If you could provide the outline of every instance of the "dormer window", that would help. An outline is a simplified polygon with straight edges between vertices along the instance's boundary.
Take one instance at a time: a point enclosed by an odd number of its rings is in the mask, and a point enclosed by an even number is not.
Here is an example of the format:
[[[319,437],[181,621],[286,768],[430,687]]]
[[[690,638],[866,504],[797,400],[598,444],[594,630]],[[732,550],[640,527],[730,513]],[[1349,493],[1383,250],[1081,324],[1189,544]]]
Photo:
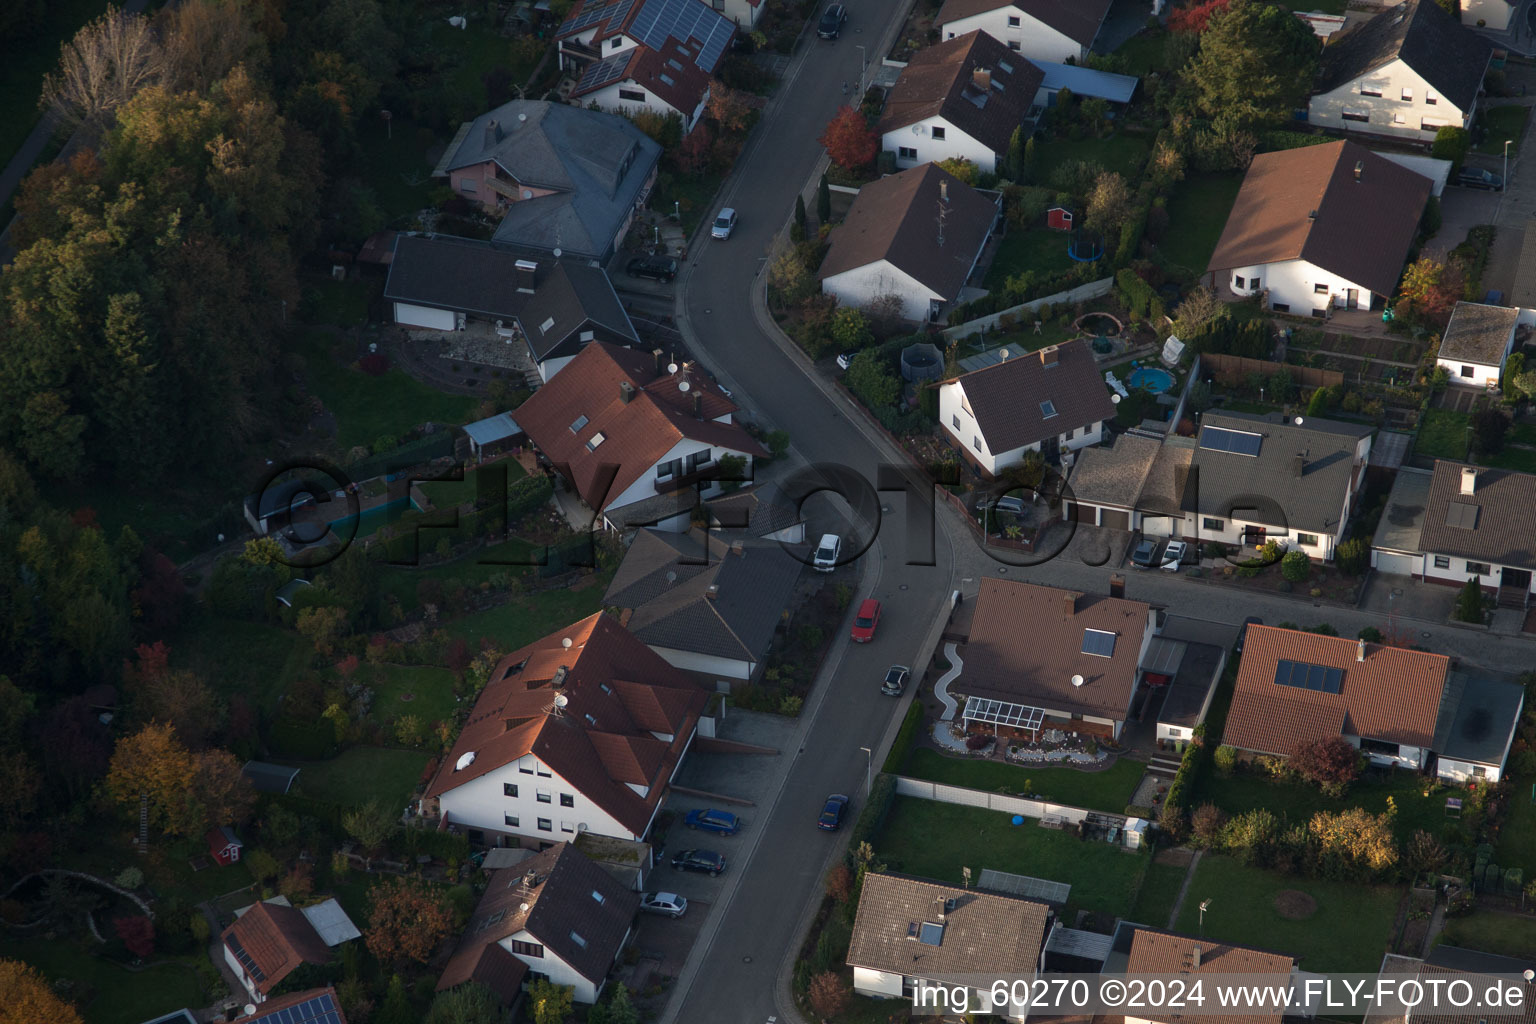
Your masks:
[[[571,424],[570,429],[572,433],[577,433],[588,424],[589,419],[586,415],[581,415]]]
[[[606,902],[605,898],[602,893],[594,889],[591,893],[592,899],[599,904],[602,904]]]

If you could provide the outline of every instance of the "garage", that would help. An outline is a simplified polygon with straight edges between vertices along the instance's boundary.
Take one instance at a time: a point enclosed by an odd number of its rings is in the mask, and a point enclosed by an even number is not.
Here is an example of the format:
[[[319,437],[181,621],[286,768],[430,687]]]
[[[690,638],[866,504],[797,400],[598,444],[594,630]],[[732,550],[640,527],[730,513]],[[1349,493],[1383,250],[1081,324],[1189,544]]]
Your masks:
[[[1419,556],[1398,552],[1372,550],[1372,564],[1376,571],[1386,574],[1413,575],[1421,571],[1421,561]]]
[[[398,325],[448,331],[456,330],[456,314],[451,310],[428,307],[400,302],[395,302],[394,307],[394,319]]]
[[[1096,523],[1097,515],[1097,506],[1085,505],[1080,502],[1074,502],[1071,508],[1071,520],[1077,522],[1092,525]]]
[[[1128,532],[1130,528],[1130,512],[1122,510],[1103,509],[1101,525],[1106,528]]]

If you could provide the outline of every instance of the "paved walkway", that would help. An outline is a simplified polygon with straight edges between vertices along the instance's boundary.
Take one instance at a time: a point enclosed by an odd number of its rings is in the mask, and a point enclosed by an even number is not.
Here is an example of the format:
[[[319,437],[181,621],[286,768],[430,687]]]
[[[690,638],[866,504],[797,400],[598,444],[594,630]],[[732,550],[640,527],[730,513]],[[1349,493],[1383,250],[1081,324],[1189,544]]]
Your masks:
[[[1172,931],[1179,917],[1184,902],[1187,896],[1200,861],[1203,855],[1203,851],[1196,851],[1190,861],[1183,884],[1171,911],[1166,928]]]
[[[963,671],[963,662],[957,652],[957,645],[949,642],[944,648],[945,656],[952,666],[936,683],[934,689],[935,695],[945,706],[940,720],[945,722],[953,720],[958,710],[959,704],[948,694],[947,687]]]

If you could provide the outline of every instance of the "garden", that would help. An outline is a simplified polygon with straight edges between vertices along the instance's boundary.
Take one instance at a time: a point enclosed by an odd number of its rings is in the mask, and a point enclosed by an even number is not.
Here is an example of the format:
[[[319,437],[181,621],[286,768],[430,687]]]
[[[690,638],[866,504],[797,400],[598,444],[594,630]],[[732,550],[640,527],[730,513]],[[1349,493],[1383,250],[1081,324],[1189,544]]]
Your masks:
[[[1111,813],[1123,813],[1133,797],[1144,772],[1144,765],[1123,757],[1104,770],[1086,771],[1068,767],[1012,764],[992,759],[963,758],[947,755],[929,747],[918,747],[912,751],[900,774],[935,782],[996,793],[1028,795],[1066,805]]]

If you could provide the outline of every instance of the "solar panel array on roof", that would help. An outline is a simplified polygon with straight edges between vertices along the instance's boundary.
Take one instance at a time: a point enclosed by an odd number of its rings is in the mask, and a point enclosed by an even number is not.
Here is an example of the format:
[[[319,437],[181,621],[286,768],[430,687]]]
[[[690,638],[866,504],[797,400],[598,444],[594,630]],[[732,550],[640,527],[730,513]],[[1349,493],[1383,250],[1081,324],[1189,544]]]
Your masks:
[[[1070,884],[983,868],[980,873],[978,888],[995,892],[1059,904],[1066,904],[1072,888]]]
[[[921,943],[936,946],[941,945],[944,928],[942,924],[923,922],[920,926],[918,939]]]
[[[1277,662],[1274,683],[1279,685],[1334,694],[1341,693],[1343,669],[1315,665],[1283,659]]]
[[[691,38],[700,41],[700,51],[694,61],[706,72],[712,72],[719,61],[734,30],[734,24],[709,6],[696,0],[645,0],[631,27],[632,34],[652,50],[663,50],[669,38],[683,43]]]
[[[1450,502],[1447,507],[1446,516],[1446,525],[1454,528],[1467,529],[1475,529],[1478,520],[1479,506],[1473,504],[1460,502]]]
[[[1033,731],[1040,729],[1045,711],[1039,708],[981,698],[973,697],[966,702],[964,716],[966,720],[992,723],[998,725],[1007,725]]]
[[[561,25],[556,35],[562,36],[572,32],[578,32],[606,20],[621,22],[637,0],[618,0],[618,2],[607,4],[592,4],[584,5],[582,10]]]
[[[588,64],[576,88],[582,91],[588,91],[622,79],[625,75],[632,55],[629,51]]]
[[[1207,450],[1227,452],[1256,457],[1260,451],[1263,435],[1211,426],[1204,426],[1201,431],[1199,446]]]
[[[1104,657],[1113,657],[1116,635],[1111,632],[1093,629],[1085,629],[1081,651],[1085,654]]]
[[[260,967],[256,965],[253,959],[236,936],[232,934],[226,937],[227,944],[249,977],[259,982],[266,980],[266,976]]]
[[[327,992],[293,1006],[283,1008],[266,1015],[253,1018],[248,1024],[340,1024],[342,1019],[332,994]]]

